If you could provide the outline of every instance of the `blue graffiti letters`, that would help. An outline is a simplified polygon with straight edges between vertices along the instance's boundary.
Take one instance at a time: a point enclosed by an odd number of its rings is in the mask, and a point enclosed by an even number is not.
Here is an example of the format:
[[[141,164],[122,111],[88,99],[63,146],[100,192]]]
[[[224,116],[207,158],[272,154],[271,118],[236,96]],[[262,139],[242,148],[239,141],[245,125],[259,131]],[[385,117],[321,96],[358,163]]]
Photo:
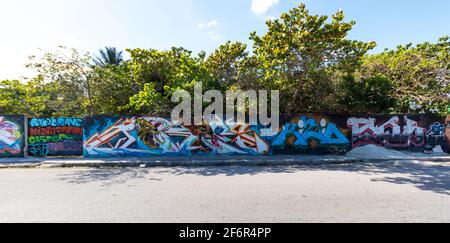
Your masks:
[[[280,134],[276,138],[272,144],[272,146],[284,148],[288,141],[288,136],[294,136],[296,141],[292,144],[296,147],[305,148],[311,148],[311,142],[315,142],[319,144],[319,148],[321,146],[348,146],[350,142],[343,133],[339,130],[335,124],[327,122],[325,119],[322,119],[319,124],[313,119],[306,117],[302,117],[298,123],[287,123],[283,128]]]

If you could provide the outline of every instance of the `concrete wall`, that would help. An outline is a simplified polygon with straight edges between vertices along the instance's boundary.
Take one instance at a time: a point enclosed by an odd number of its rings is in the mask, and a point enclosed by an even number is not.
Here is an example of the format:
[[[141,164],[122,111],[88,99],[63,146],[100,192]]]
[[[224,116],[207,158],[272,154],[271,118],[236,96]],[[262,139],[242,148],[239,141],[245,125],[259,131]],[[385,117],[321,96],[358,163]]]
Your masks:
[[[407,150],[423,152],[439,148],[448,152],[450,140],[450,117],[447,119],[422,115],[370,115],[347,116],[332,115],[328,116],[314,115],[308,116],[282,117],[282,126],[274,134],[267,127],[259,126],[230,124],[224,125],[222,119],[218,117],[205,120],[204,126],[182,126],[173,124],[170,120],[162,118],[140,117],[90,117],[85,119],[84,130],[84,157],[105,157],[128,156],[134,157],[158,155],[176,156],[183,155],[265,155],[288,154],[343,154],[357,147],[369,144],[373,144],[399,150]]]
[[[439,148],[450,153],[450,115],[446,118],[424,115],[402,115],[304,115],[281,118],[281,128],[273,132],[267,127],[255,125],[224,124],[222,117],[206,118],[202,126],[185,126],[173,124],[169,119],[154,117],[126,116],[97,116],[82,118],[30,118],[26,127],[24,116],[0,116],[0,157],[19,157],[25,154],[34,157],[59,156],[116,157],[175,156],[198,155],[266,155],[289,154],[343,154],[357,147],[372,144],[398,150],[405,150],[423,152]],[[25,148],[26,140],[28,144],[28,152]]]

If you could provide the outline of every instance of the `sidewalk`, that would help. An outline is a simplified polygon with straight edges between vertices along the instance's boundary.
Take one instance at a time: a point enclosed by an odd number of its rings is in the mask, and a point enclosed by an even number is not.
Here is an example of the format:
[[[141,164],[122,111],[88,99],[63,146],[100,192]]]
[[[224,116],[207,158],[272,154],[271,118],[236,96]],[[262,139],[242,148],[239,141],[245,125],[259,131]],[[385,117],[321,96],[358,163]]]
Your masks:
[[[216,156],[168,157],[134,158],[114,158],[96,159],[74,158],[28,158],[0,159],[0,168],[50,168],[73,167],[154,167],[161,166],[165,167],[176,166],[219,166],[242,165],[256,166],[261,165],[317,165],[355,163],[372,163],[383,162],[388,160],[407,161],[412,161],[450,162],[450,154],[437,154],[429,155],[421,153],[412,153],[405,156],[394,156],[358,157],[327,155],[288,155],[266,156]]]

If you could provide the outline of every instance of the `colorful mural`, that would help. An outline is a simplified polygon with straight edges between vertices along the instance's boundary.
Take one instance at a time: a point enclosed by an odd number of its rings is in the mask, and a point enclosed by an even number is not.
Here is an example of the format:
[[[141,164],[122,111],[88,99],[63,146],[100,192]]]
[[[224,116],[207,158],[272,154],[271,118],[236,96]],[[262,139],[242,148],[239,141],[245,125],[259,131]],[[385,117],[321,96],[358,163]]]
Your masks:
[[[0,115],[0,158],[18,157],[22,157],[24,154],[24,116],[6,116]]]
[[[27,155],[34,157],[58,156],[113,157],[187,156],[194,155],[266,155],[289,154],[343,154],[355,148],[370,144],[398,150],[410,150],[419,152],[442,151],[450,153],[450,115],[445,118],[423,115],[370,115],[354,116],[332,115],[283,117],[280,128],[273,130],[260,125],[242,124],[227,122],[220,116],[205,117],[202,126],[187,126],[175,123],[168,119],[157,117],[125,116],[116,117],[98,116],[83,118],[34,118],[28,120],[28,134],[25,134],[25,118],[21,116],[0,116],[0,157],[19,157],[24,156],[25,141],[29,142]]]
[[[28,125],[28,155],[34,157],[59,156],[81,156],[83,153],[83,119],[79,118],[34,118],[29,120]]]
[[[322,153],[345,153],[349,149],[350,142],[344,133],[338,128],[336,124],[332,122],[327,118],[322,117],[317,119],[309,117],[303,116],[289,122],[284,125],[279,134],[276,135],[272,143],[273,150],[281,153],[285,152]]]
[[[149,117],[92,117],[85,120],[84,147],[84,155],[88,157],[121,156],[140,156],[163,155],[193,155],[206,154],[210,155],[225,154],[268,154],[270,149],[270,145],[259,136],[259,126],[231,124],[224,124],[223,120],[217,117],[211,117],[204,120],[204,125],[200,126],[186,126],[175,124],[168,120],[163,118]]]
[[[348,126],[352,128],[352,146],[353,148],[368,144],[375,144],[393,148],[419,148],[424,146],[426,142],[426,129],[419,126],[417,122],[408,118],[406,115],[404,118],[404,126],[400,124],[401,120],[399,116],[395,116],[390,118],[387,122],[377,125],[377,119],[371,118],[366,119],[364,118],[350,118],[348,121]]]
[[[241,124],[226,122],[218,116],[204,118],[204,124],[200,126],[184,126],[180,124],[175,124],[165,118],[149,117],[91,117],[85,119],[84,140],[84,156],[90,157],[128,156],[177,155],[267,155],[277,153],[281,150],[290,150],[290,152],[327,151],[339,152],[346,151],[349,146],[349,141],[343,133],[339,130],[335,124],[323,119],[318,122],[312,118],[300,117],[293,123],[287,123],[280,131],[273,133],[270,129],[257,125]]]
[[[438,122],[429,117],[421,116],[412,117],[407,115],[402,116],[394,116],[390,117],[382,116],[375,118],[370,117],[366,118],[350,118],[347,122],[348,127],[352,129],[351,139],[353,148],[369,144],[373,144],[393,149],[406,149],[418,151],[430,151],[439,146],[445,151],[449,148],[445,137],[446,123]]]

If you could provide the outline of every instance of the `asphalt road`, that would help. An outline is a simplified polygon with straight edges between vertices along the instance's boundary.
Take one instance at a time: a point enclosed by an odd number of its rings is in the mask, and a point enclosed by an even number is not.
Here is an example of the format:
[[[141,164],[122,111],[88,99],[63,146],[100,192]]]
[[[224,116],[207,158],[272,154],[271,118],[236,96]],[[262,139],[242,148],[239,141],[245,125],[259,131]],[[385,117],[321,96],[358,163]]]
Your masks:
[[[200,222],[262,222],[266,223],[275,222],[450,222],[450,163],[412,162],[388,162],[381,164],[336,165],[309,167],[305,166],[253,167],[195,167],[160,168],[48,169],[0,169],[0,222]]]

